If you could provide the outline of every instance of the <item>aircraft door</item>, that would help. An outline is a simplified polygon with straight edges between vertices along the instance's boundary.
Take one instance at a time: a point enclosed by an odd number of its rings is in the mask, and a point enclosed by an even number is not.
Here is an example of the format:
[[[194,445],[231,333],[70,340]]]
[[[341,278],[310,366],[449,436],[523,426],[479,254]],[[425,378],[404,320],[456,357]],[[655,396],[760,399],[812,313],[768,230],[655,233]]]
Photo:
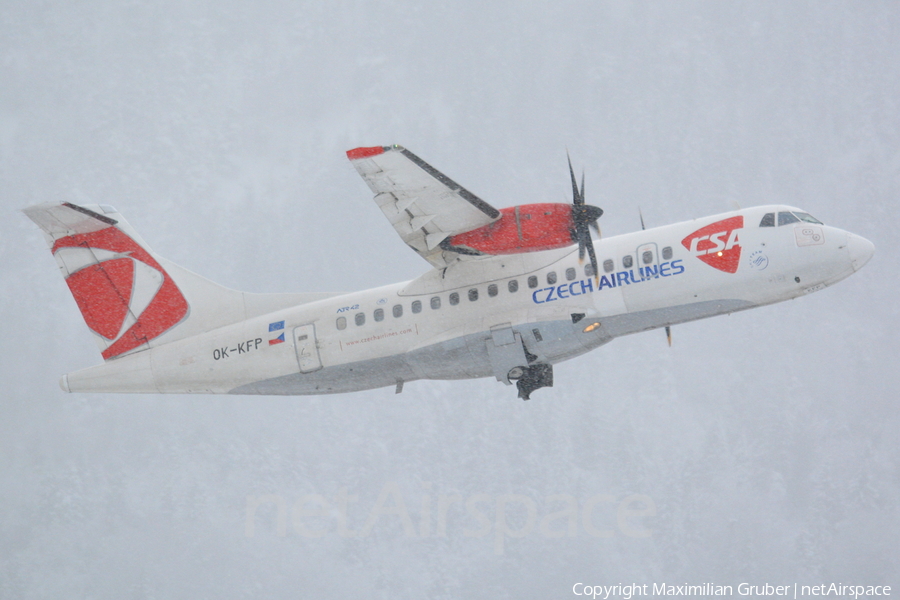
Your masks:
[[[512,329],[511,323],[504,323],[490,327],[491,337],[486,340],[489,361],[496,379],[507,385],[511,385],[509,375],[512,370],[518,368],[525,369],[529,364],[526,356],[522,339],[520,334]]]
[[[659,277],[659,257],[658,248],[656,243],[647,243],[638,247],[636,253],[638,272],[641,276],[641,280],[650,279]]]
[[[314,325],[310,324],[297,327],[293,330],[294,345],[301,374],[311,372],[323,368],[318,351]]]

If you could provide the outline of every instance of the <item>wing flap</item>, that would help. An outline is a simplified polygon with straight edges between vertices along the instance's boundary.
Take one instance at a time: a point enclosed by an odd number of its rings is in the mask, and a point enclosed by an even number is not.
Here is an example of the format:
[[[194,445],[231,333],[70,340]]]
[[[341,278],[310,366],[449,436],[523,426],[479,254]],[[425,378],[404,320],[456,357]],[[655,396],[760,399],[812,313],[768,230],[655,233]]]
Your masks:
[[[500,218],[500,212],[409,151],[399,146],[359,148],[347,152],[348,158],[375,194],[375,201],[405,243],[436,267],[444,267],[459,258],[458,254],[446,252],[438,246],[445,238],[490,224]]]

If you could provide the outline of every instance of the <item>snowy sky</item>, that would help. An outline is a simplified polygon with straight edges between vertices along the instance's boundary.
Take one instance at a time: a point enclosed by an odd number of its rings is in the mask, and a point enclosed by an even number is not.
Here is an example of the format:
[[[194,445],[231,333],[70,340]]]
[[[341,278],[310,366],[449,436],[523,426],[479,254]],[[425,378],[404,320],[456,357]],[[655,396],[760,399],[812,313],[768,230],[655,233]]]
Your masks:
[[[900,455],[898,399],[897,216],[900,192],[900,8],[896,2],[453,2],[222,2],[7,2],[0,4],[0,320],[0,515],[0,598],[399,597],[546,598],[571,596],[573,584],[742,582],[900,584]],[[401,143],[494,206],[571,200],[565,154],[586,171],[588,202],[602,207],[604,236],[636,230],[639,206],[649,227],[771,201],[799,205],[823,221],[872,239],[878,249],[869,266],[833,288],[791,302],[676,327],[671,350],[660,331],[624,338],[555,368],[555,388],[538,391],[528,404],[495,380],[410,383],[399,397],[390,390],[301,398],[65,395],[56,386],[60,375],[101,361],[37,228],[16,210],[45,200],[113,204],[159,254],[227,286],[252,291],[350,291],[417,277],[429,266],[401,243],[343,153],[351,147]],[[289,518],[311,493],[326,497],[330,516]],[[490,529],[457,502],[439,532],[439,505],[457,496],[482,513]],[[259,505],[248,531],[247,506],[267,494],[278,500]],[[655,515],[620,516],[650,499]],[[567,515],[550,520],[572,502],[578,506],[572,533]],[[278,530],[278,501],[288,508],[285,531]]]

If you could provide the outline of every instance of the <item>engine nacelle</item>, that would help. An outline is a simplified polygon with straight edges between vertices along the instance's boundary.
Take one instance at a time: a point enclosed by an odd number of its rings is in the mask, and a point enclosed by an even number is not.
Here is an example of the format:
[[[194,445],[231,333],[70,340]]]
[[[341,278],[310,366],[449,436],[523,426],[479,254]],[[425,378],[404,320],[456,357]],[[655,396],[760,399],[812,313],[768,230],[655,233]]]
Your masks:
[[[444,249],[466,254],[488,254],[493,255],[512,254],[561,248],[576,243],[574,221],[572,215],[573,205],[558,203],[541,203],[511,207],[500,209],[501,217],[496,221],[483,227],[447,238],[440,245]]]

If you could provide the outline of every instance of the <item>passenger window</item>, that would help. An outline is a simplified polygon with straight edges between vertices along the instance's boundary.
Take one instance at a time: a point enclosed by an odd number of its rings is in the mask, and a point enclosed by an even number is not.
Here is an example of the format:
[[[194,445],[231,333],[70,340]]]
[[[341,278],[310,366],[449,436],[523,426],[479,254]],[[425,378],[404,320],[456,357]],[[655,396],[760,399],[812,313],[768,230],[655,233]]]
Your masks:
[[[469,301],[473,301],[473,302],[478,300],[478,290],[477,288],[473,288],[468,291],[468,297]]]
[[[517,292],[518,288],[518,281],[516,280],[510,280],[508,283],[508,292],[513,293]]]
[[[431,309],[439,309],[441,306],[441,300],[439,296],[436,296],[431,298],[430,303]]]
[[[455,292],[454,292],[449,295],[449,300],[450,304],[455,306],[459,304],[459,294]]]
[[[653,252],[649,250],[642,252],[642,260],[645,265],[649,264],[653,262]]]
[[[338,330],[343,330],[346,328],[347,324],[346,318],[342,316],[343,317],[338,317],[336,321],[336,326]]]
[[[778,226],[781,226],[792,223],[799,222],[799,219],[790,212],[778,212]]]
[[[365,314],[361,312],[360,313],[356,313],[355,318],[355,323],[357,326],[361,326],[365,324]]]
[[[575,268],[568,268],[565,272],[566,278],[569,282],[570,281],[574,280],[576,276],[576,272]]]
[[[759,226],[762,227],[775,227],[775,213],[767,213],[763,216]]]
[[[627,255],[623,257],[623,267],[627,269],[627,268],[631,268],[633,265],[633,258],[631,255]]]
[[[538,281],[537,276],[529,276],[528,281],[528,287],[531,288],[536,288],[538,284]]]
[[[552,271],[548,273],[546,278],[548,285],[554,285],[557,281],[557,276],[555,272],[556,271]]]
[[[413,301],[411,306],[412,312],[416,314],[421,312],[422,310],[422,305],[421,301],[417,300]]]
[[[673,252],[672,248],[667,246],[662,249],[662,256],[664,260],[669,260],[673,257]]]
[[[487,289],[489,297],[493,297],[497,296],[498,292],[498,288],[496,284],[490,284]]]
[[[403,313],[403,309],[402,305],[397,304],[399,305],[394,305],[392,309],[392,313],[395,318],[397,318],[401,317]]]
[[[384,310],[380,308],[379,308],[374,311],[374,320],[377,322],[383,321],[384,317]]]
[[[605,272],[608,273],[613,272],[614,268],[614,264],[613,260],[609,259],[608,259],[603,262],[603,267]]]
[[[587,263],[584,268],[585,275],[586,277],[590,277],[594,276],[594,271],[593,266],[591,263]]]

